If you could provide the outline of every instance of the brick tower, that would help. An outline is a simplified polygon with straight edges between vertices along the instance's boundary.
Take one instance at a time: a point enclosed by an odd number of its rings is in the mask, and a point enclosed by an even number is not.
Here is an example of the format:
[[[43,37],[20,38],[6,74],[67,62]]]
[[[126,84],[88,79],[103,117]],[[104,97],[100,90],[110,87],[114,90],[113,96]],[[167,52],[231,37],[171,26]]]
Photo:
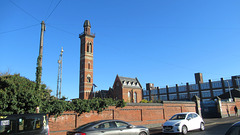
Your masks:
[[[95,34],[91,34],[91,26],[89,20],[85,20],[83,27],[84,27],[84,31],[83,33],[79,35],[80,41],[81,39],[80,57],[80,71],[79,96],[80,99],[89,99],[93,97],[93,41],[95,37]]]

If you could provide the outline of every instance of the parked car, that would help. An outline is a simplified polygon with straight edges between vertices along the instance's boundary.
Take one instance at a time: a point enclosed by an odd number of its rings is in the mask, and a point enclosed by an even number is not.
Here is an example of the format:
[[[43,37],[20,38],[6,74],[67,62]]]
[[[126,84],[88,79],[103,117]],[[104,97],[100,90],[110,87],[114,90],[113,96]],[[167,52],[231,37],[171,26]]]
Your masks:
[[[49,135],[48,119],[46,114],[16,114],[12,115],[0,115],[0,135]]]
[[[99,121],[95,121],[81,126],[72,131],[68,131],[67,134],[68,135],[150,135],[149,133],[149,129],[145,127],[141,126],[135,126],[123,121],[117,120],[101,120]]]
[[[235,123],[228,129],[228,131],[224,134],[227,135],[240,135],[240,121]]]
[[[189,131],[198,129],[203,130],[205,129],[204,125],[204,121],[203,120],[197,113],[191,112],[186,112],[184,113],[179,113],[174,115],[167,121],[163,124],[163,133],[181,133],[185,135]]]

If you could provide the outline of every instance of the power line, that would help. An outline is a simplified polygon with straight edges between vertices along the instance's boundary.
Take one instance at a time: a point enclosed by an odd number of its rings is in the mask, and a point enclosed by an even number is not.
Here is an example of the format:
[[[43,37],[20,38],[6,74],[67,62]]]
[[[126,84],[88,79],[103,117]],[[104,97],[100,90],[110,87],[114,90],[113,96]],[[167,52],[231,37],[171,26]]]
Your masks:
[[[45,15],[46,18],[48,12],[49,11],[51,6],[52,6],[53,2],[53,0],[51,0],[51,2],[47,11]]]
[[[60,0],[58,3],[49,15],[45,21],[45,23],[52,14],[61,2],[63,0]]]
[[[40,22],[40,20],[39,20],[35,17],[26,11],[15,3],[11,0],[10,1],[11,3],[18,8],[28,15],[30,16],[38,22]]]
[[[47,26],[49,26],[63,32],[76,36],[77,34],[64,30],[51,25],[47,24]]]
[[[2,34],[4,34],[12,32],[21,30],[29,28],[35,26],[40,25],[38,24],[33,24],[35,25],[28,26],[21,28],[20,28],[13,30],[2,32],[0,32],[0,36]]]

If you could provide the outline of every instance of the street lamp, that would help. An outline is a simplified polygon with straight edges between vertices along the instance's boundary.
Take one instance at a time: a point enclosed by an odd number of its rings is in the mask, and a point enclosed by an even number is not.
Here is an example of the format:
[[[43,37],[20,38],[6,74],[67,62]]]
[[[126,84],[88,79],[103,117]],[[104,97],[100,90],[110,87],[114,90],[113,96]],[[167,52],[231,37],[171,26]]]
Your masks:
[[[95,99],[95,87],[97,87],[94,83],[93,86],[94,97]]]
[[[232,102],[232,97],[230,87],[228,80],[227,80],[229,92],[230,98],[230,102]]]

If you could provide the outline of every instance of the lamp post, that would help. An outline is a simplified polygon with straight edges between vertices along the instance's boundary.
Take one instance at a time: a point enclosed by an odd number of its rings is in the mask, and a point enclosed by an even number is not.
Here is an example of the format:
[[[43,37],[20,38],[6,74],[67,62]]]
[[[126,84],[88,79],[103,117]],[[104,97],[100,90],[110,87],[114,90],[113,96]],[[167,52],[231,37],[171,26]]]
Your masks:
[[[230,100],[231,103],[232,101],[232,97],[230,87],[229,82],[227,80],[229,92]]]
[[[97,87],[94,83],[93,86],[94,97],[95,99],[95,87]]]

